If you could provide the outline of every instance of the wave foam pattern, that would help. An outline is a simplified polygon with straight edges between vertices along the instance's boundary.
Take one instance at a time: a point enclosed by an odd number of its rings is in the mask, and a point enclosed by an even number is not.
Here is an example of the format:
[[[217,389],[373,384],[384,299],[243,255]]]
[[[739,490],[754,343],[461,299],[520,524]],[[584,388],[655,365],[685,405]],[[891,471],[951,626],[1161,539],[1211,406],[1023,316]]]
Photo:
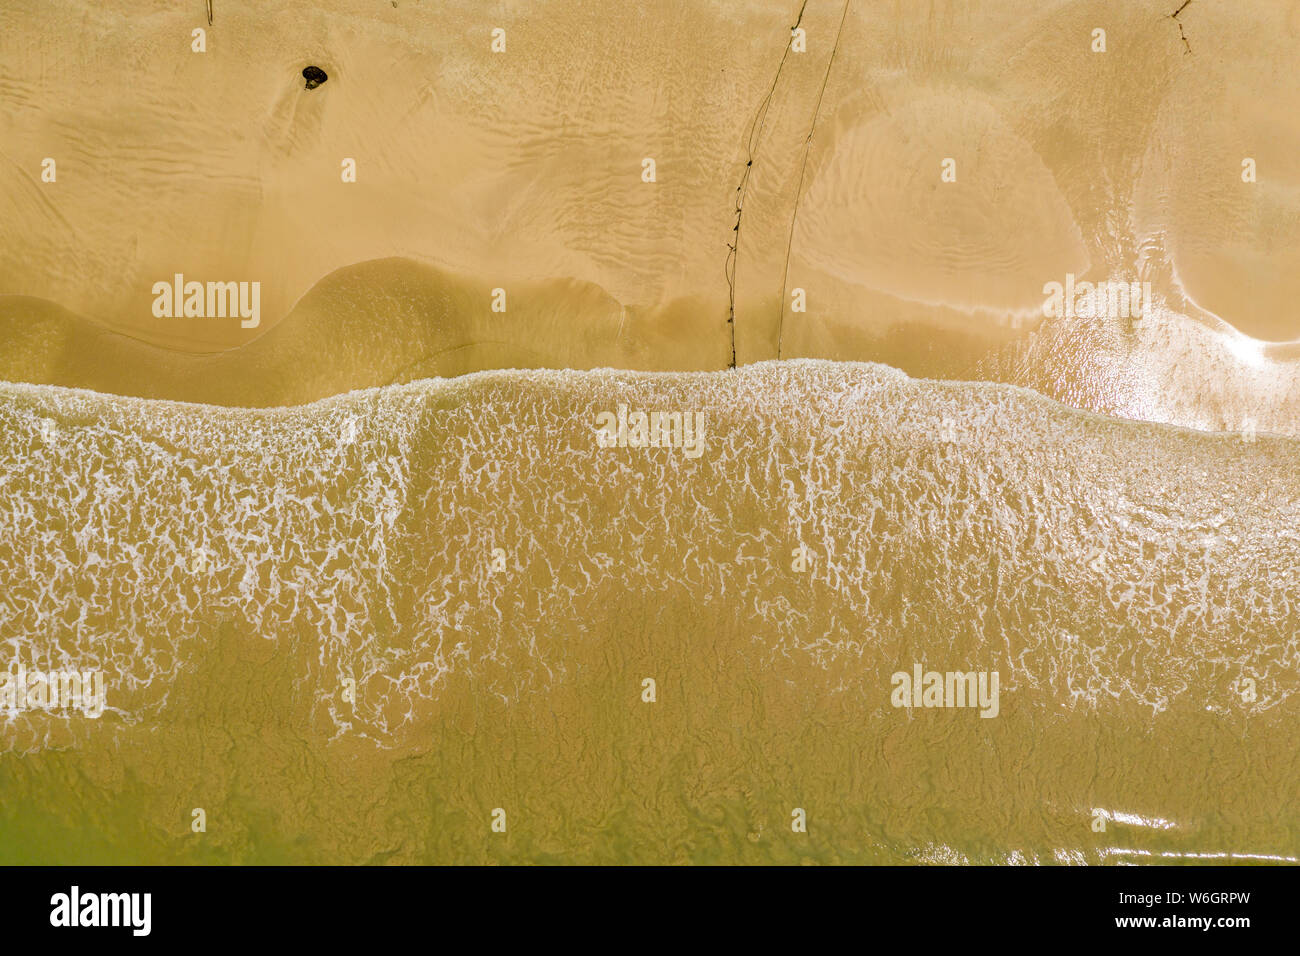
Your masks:
[[[1300,477],[1294,439],[1202,433],[1081,414],[1010,386],[921,382],[880,366],[801,361],[750,366],[733,373],[497,372],[369,390],[301,407],[260,411],[154,402],[39,386],[4,385],[0,409],[0,634],[8,659],[106,671],[110,713],[99,721],[20,712],[0,721],[4,751],[78,746],[118,727],[174,721],[168,692],[227,627],[274,642],[297,660],[295,700],[322,741],[351,736],[391,751],[420,752],[449,681],[515,708],[535,704],[576,675],[585,659],[672,634],[706,668],[712,653],[740,654],[762,679],[791,686],[815,709],[849,698],[881,726],[915,717],[889,707],[889,675],[918,661],[933,669],[999,669],[1004,714],[1096,713],[1101,719],[1157,722],[1172,713],[1259,718],[1282,709],[1298,687]],[[673,449],[599,449],[594,417],[617,406],[704,412],[706,449],[696,461]],[[791,571],[792,550],[807,546],[811,570]],[[355,705],[340,693],[348,678],[357,681]],[[975,721],[978,733],[996,735],[998,721]],[[1255,680],[1255,699],[1242,698],[1242,677]],[[495,548],[505,552],[506,571],[492,571]]]
[[[877,683],[888,652],[913,645],[920,661],[948,646],[968,647],[1012,675],[1011,686],[1090,706],[1127,698],[1159,712],[1184,694],[1211,700],[1243,671],[1266,679],[1255,710],[1277,706],[1295,687],[1298,475],[1288,461],[1294,444],[1126,424],[1064,411],[1011,388],[917,382],[878,367],[804,363],[752,367],[738,374],[496,373],[368,391],[300,408],[262,412],[144,402],[41,387],[10,386],[5,397],[0,560],[7,583],[0,626],[12,658],[105,670],[126,714],[159,708],[203,621],[229,616],[270,641],[314,636],[320,651],[305,686],[328,701],[345,675],[357,678],[374,706],[357,724],[380,739],[456,665],[480,669],[485,689],[510,697],[564,678],[564,641],[543,623],[590,620],[592,604],[611,586],[644,597],[738,602],[766,638],[759,654],[835,674],[837,690]],[[670,449],[598,449],[592,426],[597,412],[618,403],[705,412],[708,450],[698,462]],[[806,584],[787,587],[791,551],[799,542],[809,546],[813,565]],[[491,550],[507,553],[510,570],[494,583]]]

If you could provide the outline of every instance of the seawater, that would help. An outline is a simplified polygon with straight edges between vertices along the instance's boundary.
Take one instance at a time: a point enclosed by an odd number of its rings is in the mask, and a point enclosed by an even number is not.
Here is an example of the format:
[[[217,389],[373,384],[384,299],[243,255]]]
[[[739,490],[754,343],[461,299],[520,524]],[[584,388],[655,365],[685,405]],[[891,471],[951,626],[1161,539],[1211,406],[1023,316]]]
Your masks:
[[[1294,860],[1300,856],[1297,611],[1300,607],[1300,441],[1192,431],[1079,413],[1012,386],[919,381],[879,365],[794,361],[713,373],[500,371],[372,389],[289,409],[240,409],[140,400],[44,386],[0,385],[0,665],[104,671],[107,707],[101,717],[35,710],[0,712],[0,862],[1164,862]],[[971,709],[892,707],[890,675],[914,669],[999,673],[1001,703],[993,720]],[[604,447],[597,416],[619,406],[699,413],[707,426],[698,458],[671,447]],[[506,832],[491,832],[494,809],[505,810]]]

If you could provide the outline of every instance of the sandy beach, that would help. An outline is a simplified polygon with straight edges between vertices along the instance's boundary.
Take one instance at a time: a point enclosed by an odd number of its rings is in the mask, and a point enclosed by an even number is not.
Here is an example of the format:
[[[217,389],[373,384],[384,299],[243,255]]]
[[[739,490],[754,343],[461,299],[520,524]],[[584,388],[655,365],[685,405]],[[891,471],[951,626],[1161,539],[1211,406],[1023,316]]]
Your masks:
[[[1297,628],[1300,488],[1300,1],[760,0],[498,0],[212,0],[113,2],[10,0],[0,10],[0,668],[74,667],[103,677],[108,704],[95,719],[0,703],[0,863],[947,863],[1300,862]],[[954,694],[998,674],[1001,702],[976,713]],[[925,674],[957,675],[926,698]],[[895,676],[919,688],[892,698]]]
[[[209,28],[201,4],[144,3],[122,12],[73,2],[17,3],[0,14],[4,244],[0,251],[0,351],[7,379],[221,403],[290,403],[396,380],[404,368],[463,371],[495,367],[720,368],[739,363],[781,356],[884,361],[917,375],[1022,383],[1079,408],[1197,427],[1298,432],[1296,338],[1297,95],[1287,76],[1300,26],[1296,3],[1189,4],[1175,21],[1164,3],[1039,4],[671,3],[652,12],[637,4],[445,4],[341,0],[335,3],[222,4]],[[1069,273],[1083,279],[1151,282],[1150,326],[1135,332],[1122,319],[1044,320],[1042,286]],[[202,280],[261,282],[258,327],[213,318],[155,318],[150,289],[178,272]],[[307,91],[300,71],[314,63],[331,78]],[[285,384],[281,363],[313,370],[308,382]],[[57,160],[57,182],[42,182],[43,159]],[[191,52],[193,29],[205,29],[205,53]],[[802,50],[791,50],[794,23],[805,32]],[[101,82],[129,64],[129,82]],[[494,289],[506,291],[505,312],[494,311]],[[454,315],[428,304],[455,300]],[[1241,181],[1249,157],[1256,181]]]

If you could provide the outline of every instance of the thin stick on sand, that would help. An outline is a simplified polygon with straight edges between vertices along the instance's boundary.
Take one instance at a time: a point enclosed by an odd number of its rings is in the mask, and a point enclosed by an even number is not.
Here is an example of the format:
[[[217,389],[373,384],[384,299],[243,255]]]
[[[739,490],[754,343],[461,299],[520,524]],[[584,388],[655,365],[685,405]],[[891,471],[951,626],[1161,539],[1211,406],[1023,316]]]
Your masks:
[[[207,17],[209,25],[212,25],[213,21],[213,15],[212,0],[206,0],[207,12]]]

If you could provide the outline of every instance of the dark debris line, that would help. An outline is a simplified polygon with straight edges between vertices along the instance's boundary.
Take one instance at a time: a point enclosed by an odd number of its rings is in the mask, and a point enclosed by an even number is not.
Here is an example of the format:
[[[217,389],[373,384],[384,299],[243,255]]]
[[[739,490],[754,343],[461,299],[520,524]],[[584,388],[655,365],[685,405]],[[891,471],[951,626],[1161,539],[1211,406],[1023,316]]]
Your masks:
[[[1180,37],[1185,47],[1185,55],[1191,54],[1192,51],[1181,20],[1179,19],[1180,15],[1193,0],[1184,0],[1184,2],[1169,16],[1178,23]]]
[[[785,262],[782,275],[781,312],[778,326],[777,349],[776,359],[781,359],[790,259],[799,204],[803,188],[811,145],[820,113],[823,98],[839,45],[851,0],[845,0],[844,6],[824,77],[813,112],[812,118],[805,144],[798,183],[795,190]]]
[[[738,188],[734,212],[735,218],[733,227],[734,243],[727,243],[729,252],[723,268],[729,289],[728,325],[731,343],[731,357],[730,368],[734,369],[737,365],[735,326],[735,284],[740,238],[740,228],[745,196],[758,144],[761,140],[769,108],[787,59],[791,51],[793,32],[801,23],[807,4],[804,0],[790,33],[785,39],[784,51],[772,83],[752,120],[746,138],[748,160]]]

